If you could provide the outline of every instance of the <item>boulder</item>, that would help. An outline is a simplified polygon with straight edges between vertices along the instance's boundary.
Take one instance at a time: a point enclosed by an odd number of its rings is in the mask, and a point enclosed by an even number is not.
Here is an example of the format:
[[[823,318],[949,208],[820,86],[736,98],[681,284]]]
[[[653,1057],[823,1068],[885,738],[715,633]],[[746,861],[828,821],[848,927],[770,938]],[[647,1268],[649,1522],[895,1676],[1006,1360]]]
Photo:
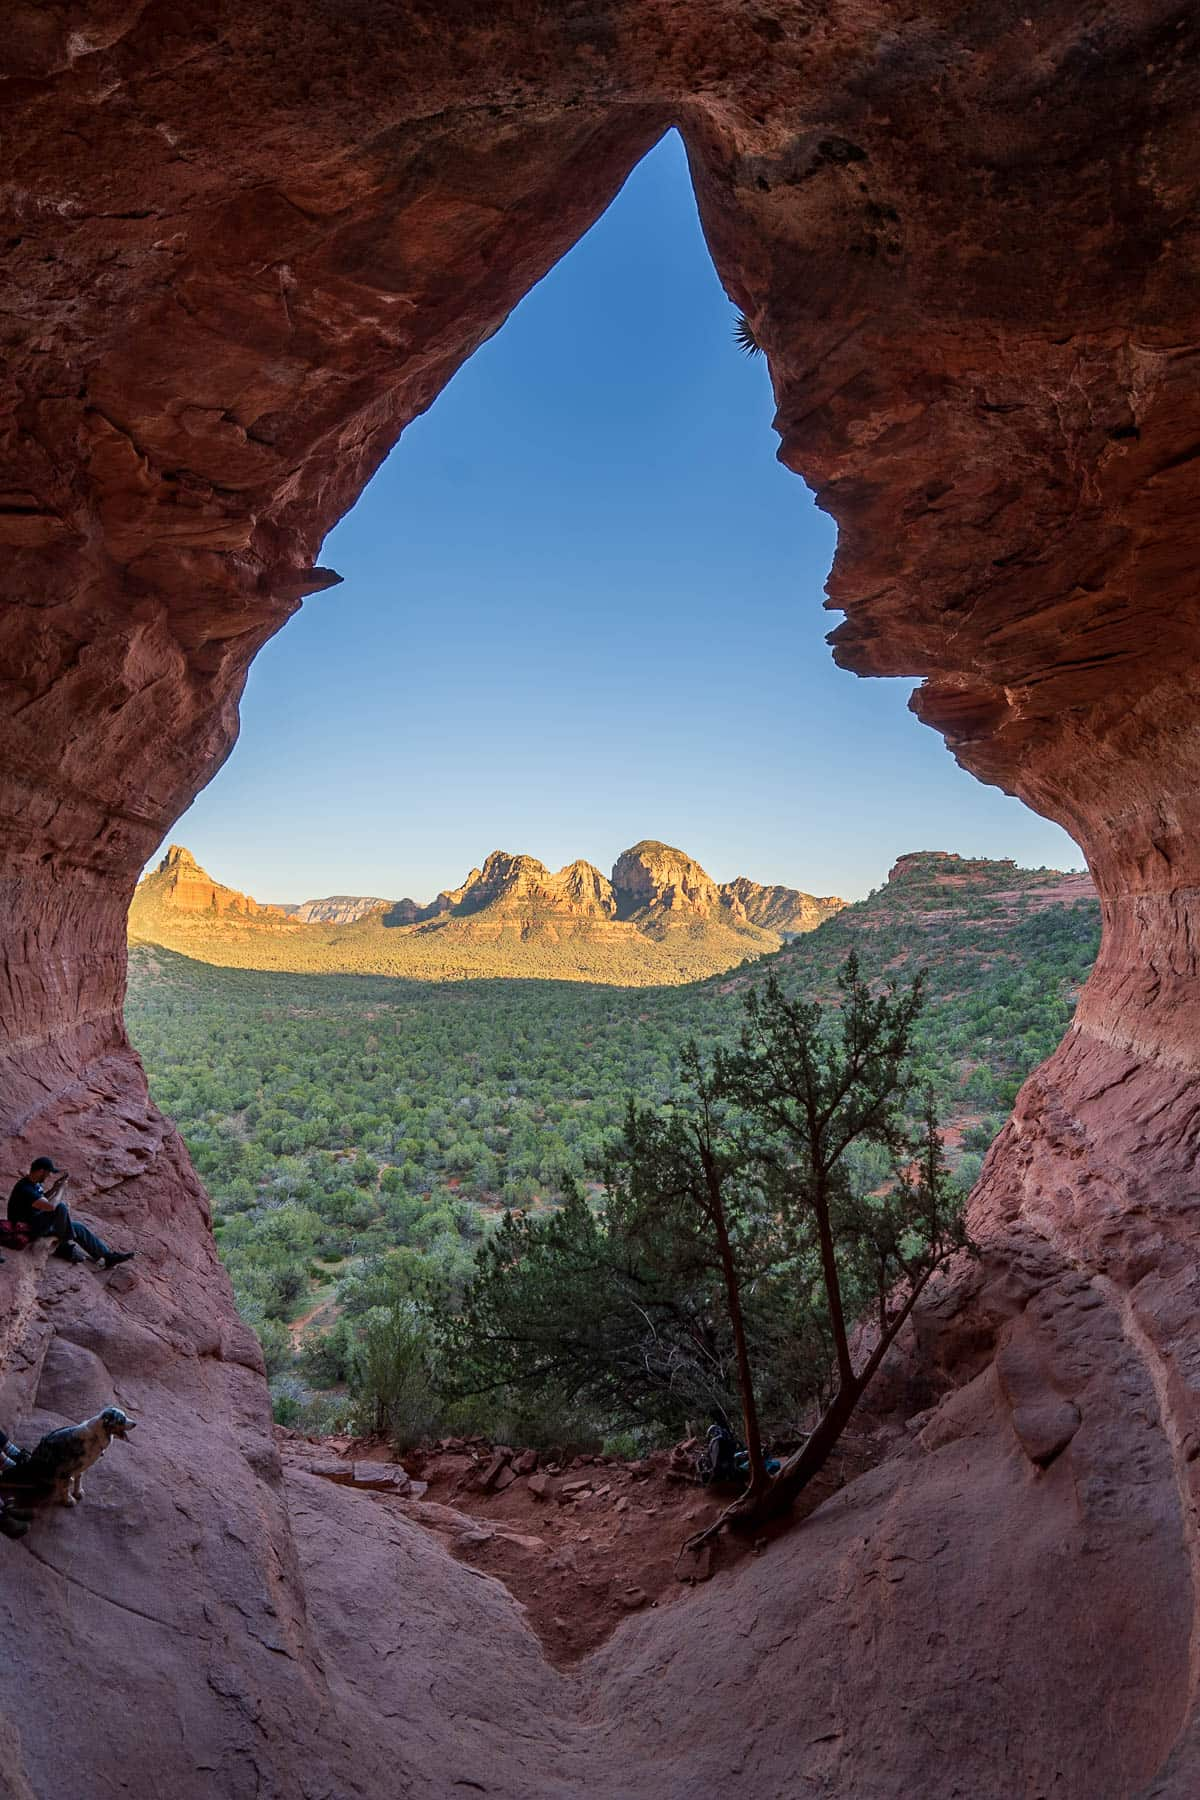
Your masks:
[[[511,1451],[504,1447],[496,1447],[487,1462],[481,1466],[476,1474],[468,1480],[467,1486],[476,1491],[487,1492],[492,1491],[497,1485],[503,1472],[508,1469],[511,1457]]]
[[[356,1465],[336,1457],[319,1457],[311,1460],[305,1465],[312,1474],[343,1485],[353,1485],[356,1480]]]
[[[408,1494],[412,1487],[412,1482],[406,1471],[398,1465],[370,1462],[358,1462],[353,1465],[353,1485],[357,1488],[402,1496]]]

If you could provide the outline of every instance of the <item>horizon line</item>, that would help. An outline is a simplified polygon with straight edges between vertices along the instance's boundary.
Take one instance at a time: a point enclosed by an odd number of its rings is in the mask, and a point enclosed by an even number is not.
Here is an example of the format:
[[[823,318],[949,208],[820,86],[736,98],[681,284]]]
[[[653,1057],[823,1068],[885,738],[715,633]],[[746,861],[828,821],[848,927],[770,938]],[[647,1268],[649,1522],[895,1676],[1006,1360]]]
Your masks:
[[[413,894],[383,895],[365,890],[306,895],[301,901],[264,900],[228,880],[214,876],[206,863],[200,862],[188,847],[177,840],[164,839],[152,858],[144,865],[138,886],[148,875],[159,872],[171,850],[182,850],[216,886],[225,887],[261,905],[297,908],[326,901],[373,899],[390,906],[408,901],[417,906],[432,904],[432,900],[465,886],[471,875],[479,873],[494,856],[535,862],[550,875],[560,875],[580,862],[611,882],[599,865],[584,857],[573,858],[556,870],[530,852],[493,849],[478,863],[473,863],[461,880],[439,887],[429,901],[419,901]],[[781,887],[817,900],[838,899],[853,905],[886,883],[891,871],[860,895],[822,894],[781,881],[762,881],[741,873],[723,881],[716,878],[691,854],[658,838],[642,837],[618,854],[617,860],[644,844],[655,844],[695,864],[719,888],[744,879],[762,887]],[[1014,857],[976,856],[943,849],[922,848],[900,853],[889,867],[911,857],[926,856],[978,863],[1011,864],[1014,869],[1062,875],[1090,873],[1086,866],[1062,868],[1050,865],[1023,865]]]

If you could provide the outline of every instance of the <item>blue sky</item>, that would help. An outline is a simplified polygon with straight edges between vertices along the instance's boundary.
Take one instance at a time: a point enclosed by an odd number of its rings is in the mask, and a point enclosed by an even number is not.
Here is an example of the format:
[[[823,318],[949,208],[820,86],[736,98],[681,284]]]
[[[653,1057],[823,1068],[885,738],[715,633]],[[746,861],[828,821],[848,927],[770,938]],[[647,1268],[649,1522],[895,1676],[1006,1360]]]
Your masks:
[[[1063,831],[959,771],[940,740],[906,712],[911,681],[862,680],[835,668],[823,638],[838,619],[821,608],[835,532],[799,480],[776,462],[768,371],[733,345],[733,315],[702,241],[680,141],[672,133],[638,168],[601,221],[524,301],[403,438],[355,508],[327,539],[321,560],[344,575],[344,585],[312,599],[255,661],[244,698],[241,739],[224,768],[172,831],[220,881],[276,902],[338,892],[428,899],[496,848],[531,853],[554,868],[581,855],[607,871],[621,850],[646,836],[680,845],[721,881],[738,875],[856,898],[883,881],[897,854],[922,847],[1078,867],[1082,856]]]

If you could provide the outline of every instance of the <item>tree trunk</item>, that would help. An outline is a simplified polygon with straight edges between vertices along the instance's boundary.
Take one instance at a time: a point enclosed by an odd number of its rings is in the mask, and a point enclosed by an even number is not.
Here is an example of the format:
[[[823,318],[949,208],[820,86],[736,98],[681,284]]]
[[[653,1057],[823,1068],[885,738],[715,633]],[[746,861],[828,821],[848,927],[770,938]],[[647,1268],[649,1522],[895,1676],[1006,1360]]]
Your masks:
[[[865,1390],[914,1307],[933,1270],[929,1268],[917,1280],[902,1307],[881,1337],[859,1377],[851,1376],[849,1383],[844,1383],[803,1446],[788,1459],[760,1496],[749,1491],[725,1515],[730,1529],[748,1532],[788,1511],[800,1493],[824,1465],[841,1436]]]
[[[848,1423],[860,1399],[863,1384],[852,1380],[849,1386],[841,1388],[802,1447],[789,1458],[761,1494],[748,1493],[730,1509],[727,1519],[730,1529],[748,1532],[789,1511],[800,1492],[824,1465]]]
[[[830,1311],[830,1319],[835,1341],[839,1375],[840,1390],[848,1390],[853,1384],[854,1380],[840,1291],[840,1285],[827,1200],[824,1192],[819,1192],[813,1204],[817,1222],[823,1275]]]
[[[727,1297],[727,1302],[734,1343],[749,1465],[750,1485],[745,1499],[762,1493],[768,1485],[750,1363],[745,1334],[738,1277],[725,1220],[724,1205],[714,1171],[706,1166],[710,1201]]]

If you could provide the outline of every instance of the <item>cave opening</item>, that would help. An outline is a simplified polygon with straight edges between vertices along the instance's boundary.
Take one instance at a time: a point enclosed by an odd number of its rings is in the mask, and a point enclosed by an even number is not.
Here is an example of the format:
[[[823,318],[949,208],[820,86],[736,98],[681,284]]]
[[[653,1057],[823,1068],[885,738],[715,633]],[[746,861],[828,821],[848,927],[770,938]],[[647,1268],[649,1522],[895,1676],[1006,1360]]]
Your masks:
[[[246,682],[238,747],[171,832],[218,881],[272,903],[335,893],[431,898],[496,849],[535,855],[553,869],[582,858],[607,870],[627,845],[644,836],[681,846],[721,881],[741,876],[857,898],[881,883],[898,855],[925,848],[1013,858],[1023,866],[1078,866],[1078,851],[1061,829],[958,770],[934,735],[913,728],[904,679],[861,682],[835,666],[824,643],[823,585],[834,550],[834,524],[776,457],[767,359],[745,357],[734,341],[735,316],[704,243],[682,139],[672,129],[635,168],[600,219],[533,289],[412,424],[319,552],[344,584],[311,598],[257,657]]]
[[[1073,848],[1058,829],[954,767],[935,737],[913,729],[906,678],[860,682],[828,658],[819,594],[833,546],[833,527],[773,452],[766,361],[744,357],[700,228],[682,141],[673,132],[636,167],[609,208],[418,417],[318,553],[346,583],[312,599],[258,655],[244,696],[242,745],[187,818],[219,831],[230,794],[243,806],[239,843],[264,861],[247,872],[178,826],[209,872],[266,902],[430,894],[498,844],[567,864],[608,831],[607,862],[642,829],[715,859],[704,836],[734,816],[752,870],[817,892],[854,885],[821,863],[765,864],[792,837],[811,859],[835,824],[861,857],[858,891],[879,885],[900,855],[925,848],[988,849],[1025,863],[1074,862]],[[198,1083],[159,1087],[151,1050],[165,1047],[142,985],[130,1032],[215,1201],[218,1233],[244,1314],[261,1335],[280,1419],[302,1428],[345,1423],[328,1391],[315,1394],[293,1370],[302,1339],[250,1280],[251,1212],[262,1212],[278,1236],[306,1204],[312,1114],[336,1156],[373,1158],[448,1218],[462,1201],[540,1204],[564,1139],[555,1120],[544,1166],[506,1168],[466,1126],[432,1141],[445,1166],[425,1165],[409,1129],[381,1133],[336,1090],[296,1109],[271,1078],[261,1089],[212,1066]],[[286,1012],[321,1013],[314,989],[284,997],[271,1055],[310,1096],[320,1078]],[[976,1173],[1019,1083],[998,1092],[981,1070],[964,1166]],[[324,1248],[307,1273],[300,1329],[336,1321],[340,1260]],[[250,1112],[269,1111],[270,1167],[233,1167]],[[455,847],[422,878],[411,871],[415,843],[440,829]],[[336,1201],[363,1235],[378,1222],[348,1184]],[[383,837],[400,846],[393,866],[339,861],[362,854],[356,836],[376,853]],[[232,982],[213,988],[236,1022],[221,1029],[245,1031]],[[680,806],[683,824],[646,817],[646,806]],[[502,1071],[509,1100],[521,1088],[513,1058]],[[288,868],[289,835],[310,861]],[[1014,842],[1019,817],[1037,850]],[[638,808],[635,827],[622,826],[619,807]]]

